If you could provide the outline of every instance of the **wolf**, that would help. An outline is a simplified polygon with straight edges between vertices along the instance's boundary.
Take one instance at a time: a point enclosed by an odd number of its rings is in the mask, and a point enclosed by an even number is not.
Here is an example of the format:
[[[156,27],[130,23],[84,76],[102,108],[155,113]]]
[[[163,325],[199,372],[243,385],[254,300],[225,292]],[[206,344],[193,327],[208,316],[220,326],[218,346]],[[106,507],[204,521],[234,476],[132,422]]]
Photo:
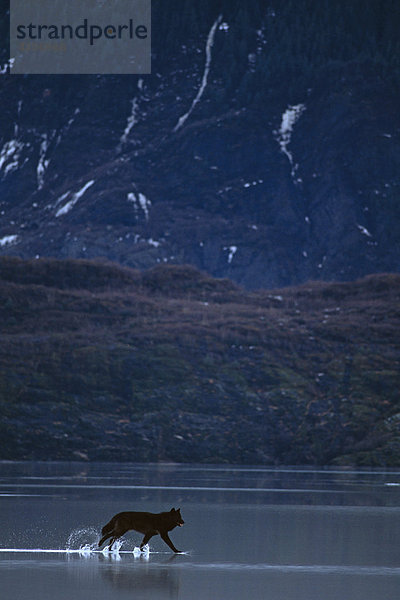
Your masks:
[[[110,551],[114,542],[128,531],[132,529],[145,535],[140,545],[141,551],[152,537],[159,534],[166,544],[176,553],[181,553],[176,548],[167,533],[177,526],[181,527],[184,523],[180,513],[180,509],[173,508],[168,512],[155,513],[145,512],[136,512],[132,511],[117,513],[102,529],[102,537],[97,545],[101,547],[106,540],[111,538],[109,545]]]

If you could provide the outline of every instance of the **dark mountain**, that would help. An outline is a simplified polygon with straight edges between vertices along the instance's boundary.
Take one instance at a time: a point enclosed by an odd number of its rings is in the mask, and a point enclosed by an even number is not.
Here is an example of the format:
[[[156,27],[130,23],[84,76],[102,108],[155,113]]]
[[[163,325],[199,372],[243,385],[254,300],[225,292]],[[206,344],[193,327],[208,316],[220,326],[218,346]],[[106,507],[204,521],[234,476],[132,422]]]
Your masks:
[[[399,83],[400,61],[400,4],[393,0],[304,0],[238,1],[184,0],[171,3],[153,0],[153,49],[152,76],[22,76],[7,74],[5,49],[0,84],[0,253],[28,258],[38,256],[85,258],[103,257],[141,270],[162,263],[191,264],[217,277],[227,277],[248,288],[268,288],[315,280],[352,280],[369,273],[399,271],[400,243],[400,102]],[[4,11],[2,31],[8,17]]]
[[[27,261],[0,258],[0,312],[1,332],[0,355],[0,459],[70,459],[287,464],[400,465],[399,340],[400,275],[373,275],[352,283],[314,283],[267,292],[245,292],[230,281],[213,279],[189,266],[160,265],[144,272],[102,262],[44,259]]]

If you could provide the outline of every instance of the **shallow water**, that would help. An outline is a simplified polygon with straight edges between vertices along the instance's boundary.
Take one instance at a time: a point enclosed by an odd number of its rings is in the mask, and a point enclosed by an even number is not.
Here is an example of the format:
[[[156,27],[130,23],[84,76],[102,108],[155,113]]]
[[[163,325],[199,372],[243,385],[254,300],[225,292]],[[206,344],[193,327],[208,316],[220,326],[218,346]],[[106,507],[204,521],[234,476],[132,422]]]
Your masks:
[[[0,463],[0,578],[4,595],[14,599],[68,600],[121,598],[195,600],[241,600],[245,597],[252,600],[392,600],[400,594],[400,471],[371,471],[251,468],[228,466],[49,463]],[[181,509],[185,525],[172,531],[169,536],[184,554],[174,555],[159,537],[151,538],[149,553],[138,552],[141,535],[134,532],[127,533],[119,550],[109,553],[94,552],[101,528],[113,514],[122,510],[144,510],[154,512],[168,510],[173,506]]]

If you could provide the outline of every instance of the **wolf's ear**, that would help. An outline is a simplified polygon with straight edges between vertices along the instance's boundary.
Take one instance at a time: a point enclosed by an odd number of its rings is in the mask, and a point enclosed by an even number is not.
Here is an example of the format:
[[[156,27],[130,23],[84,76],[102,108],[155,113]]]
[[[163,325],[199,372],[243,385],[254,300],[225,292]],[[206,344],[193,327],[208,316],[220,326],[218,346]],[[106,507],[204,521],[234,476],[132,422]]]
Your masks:
[[[172,508],[170,512],[175,512],[175,508]]]

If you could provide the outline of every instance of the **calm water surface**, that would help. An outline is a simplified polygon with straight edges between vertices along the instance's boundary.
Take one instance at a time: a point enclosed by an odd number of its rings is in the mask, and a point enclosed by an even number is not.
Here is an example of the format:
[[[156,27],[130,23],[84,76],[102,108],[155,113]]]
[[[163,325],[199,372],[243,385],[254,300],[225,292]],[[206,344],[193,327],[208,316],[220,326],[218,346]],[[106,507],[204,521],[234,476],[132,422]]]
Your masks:
[[[238,600],[392,600],[400,597],[400,471],[371,471],[251,468],[227,466],[50,463],[0,463],[0,576],[2,595],[13,600],[111,599]],[[138,556],[134,549],[141,541],[141,535],[129,531],[119,552],[105,554],[94,552],[101,528],[117,511],[128,510],[162,511],[180,507],[186,525],[171,531],[170,537],[185,554],[175,556],[158,536],[150,540],[150,554]]]

